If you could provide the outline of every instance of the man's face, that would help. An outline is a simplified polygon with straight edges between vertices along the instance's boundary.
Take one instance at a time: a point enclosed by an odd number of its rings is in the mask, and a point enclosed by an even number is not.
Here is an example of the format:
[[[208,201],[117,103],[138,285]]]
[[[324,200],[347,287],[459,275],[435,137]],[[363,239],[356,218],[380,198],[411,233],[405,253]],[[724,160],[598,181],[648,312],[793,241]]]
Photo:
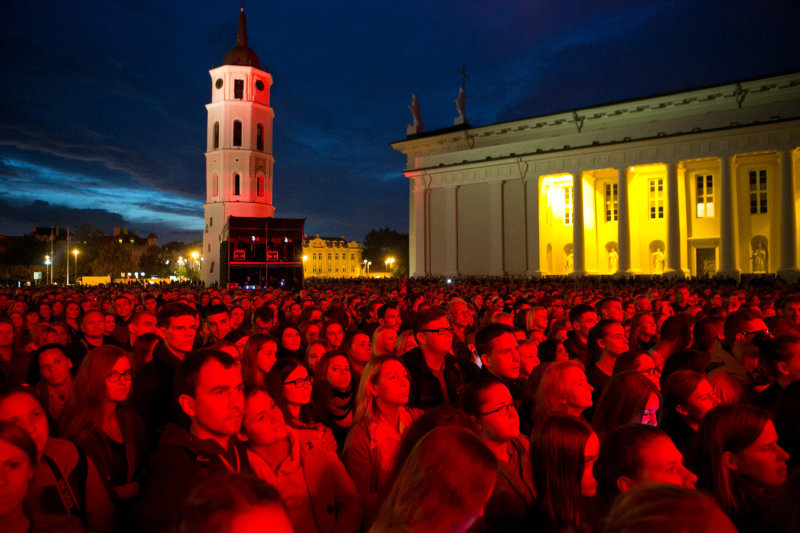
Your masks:
[[[510,333],[503,333],[490,342],[491,348],[489,354],[482,354],[481,358],[483,363],[490,372],[496,376],[506,379],[518,379],[520,371],[520,358],[517,339]]]
[[[606,329],[606,334],[599,340],[598,345],[606,352],[614,356],[618,356],[624,352],[628,351],[629,347],[624,328],[621,324],[611,324]]]
[[[98,311],[91,311],[83,317],[81,324],[81,329],[87,338],[100,338],[104,335],[105,329],[105,323],[103,315]]]
[[[756,319],[746,323],[742,332],[736,335],[735,340],[735,347],[739,349],[734,349],[748,373],[755,371],[758,365],[760,353],[758,348],[754,343],[754,338],[765,335],[768,330],[766,325],[762,319]]]
[[[143,312],[138,315],[135,324],[131,324],[131,326],[135,331],[137,337],[147,333],[157,333],[157,322],[156,317],[148,312]]]
[[[372,356],[372,352],[370,338],[365,334],[356,334],[353,340],[349,355],[354,361],[362,365],[369,361]]]
[[[145,310],[149,313],[155,315],[157,311],[157,300],[154,298],[149,298],[145,300]]]
[[[640,451],[641,467],[637,473],[631,488],[651,483],[662,483],[694,489],[697,477],[683,465],[683,456],[668,437],[659,436]]]
[[[50,385],[55,387],[66,383],[70,378],[70,370],[72,367],[72,363],[64,354],[60,349],[47,349],[39,355],[39,362],[42,378]]]
[[[387,308],[383,319],[378,319],[382,326],[383,325],[391,328],[398,332],[399,332],[401,326],[402,320],[400,313],[397,309],[393,308]]]
[[[652,304],[649,298],[645,297],[640,297],[635,300],[635,307],[637,311],[646,311],[648,312],[652,310]]]
[[[209,331],[216,339],[220,340],[224,338],[231,330],[230,318],[227,312],[223,313],[219,313],[207,316],[207,323]]]
[[[621,323],[624,319],[624,313],[622,305],[619,301],[613,300],[605,305],[603,310],[604,318],[609,319],[615,320]]]
[[[461,302],[456,302],[452,304],[450,312],[450,319],[455,327],[464,329],[472,325],[473,320],[472,318],[472,314],[466,304]]]
[[[797,329],[800,329],[800,302],[788,302],[784,307],[784,311],[783,315],[785,320],[789,323],[789,325]]]
[[[255,328],[257,333],[265,334],[269,334],[271,330],[273,325],[271,321],[265,321],[257,317],[255,320]]]
[[[0,348],[11,346],[13,344],[14,336],[14,328],[10,323],[0,322]]]
[[[217,359],[210,358],[201,368],[198,374],[194,398],[186,395],[181,395],[181,405],[184,411],[192,420],[192,428],[195,435],[202,439],[225,437],[234,435],[240,431],[244,409],[243,381],[240,370],[234,365],[226,369]]]
[[[680,305],[686,305],[688,301],[689,295],[689,289],[686,287],[679,287],[675,293],[675,302]]]
[[[127,319],[131,315],[132,311],[132,304],[130,300],[126,297],[117,298],[114,302],[114,309],[116,314],[123,319]]]
[[[578,321],[573,323],[573,327],[581,338],[584,339],[588,338],[589,331],[597,324],[598,320],[597,312],[592,311],[583,313],[579,318]]]
[[[446,317],[442,317],[427,324],[423,329],[428,331],[418,333],[418,339],[422,339],[419,344],[425,351],[429,351],[437,353],[449,353],[452,347],[453,334],[451,330],[449,321]]]
[[[183,315],[170,318],[168,327],[164,328],[159,328],[167,346],[173,351],[179,353],[186,353],[192,350],[197,328],[197,324],[193,315]]]

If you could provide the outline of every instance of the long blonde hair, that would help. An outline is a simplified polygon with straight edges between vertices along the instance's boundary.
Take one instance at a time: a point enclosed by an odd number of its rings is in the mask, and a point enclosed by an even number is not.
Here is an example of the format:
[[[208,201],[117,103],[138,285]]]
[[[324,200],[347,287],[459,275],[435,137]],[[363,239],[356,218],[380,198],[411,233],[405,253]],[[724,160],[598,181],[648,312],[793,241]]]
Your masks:
[[[376,397],[370,390],[369,383],[376,385],[380,375],[381,370],[384,364],[389,361],[396,361],[405,367],[401,359],[394,355],[383,355],[374,357],[366,364],[362,373],[356,396],[355,413],[354,426],[362,422],[369,423],[377,417],[379,410],[376,404]]]

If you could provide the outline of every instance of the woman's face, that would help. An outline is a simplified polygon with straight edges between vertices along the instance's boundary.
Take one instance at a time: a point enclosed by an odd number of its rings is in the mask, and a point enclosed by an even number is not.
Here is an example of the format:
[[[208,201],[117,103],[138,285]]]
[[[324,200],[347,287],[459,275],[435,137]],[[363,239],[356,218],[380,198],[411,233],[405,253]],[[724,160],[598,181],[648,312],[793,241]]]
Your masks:
[[[354,336],[349,353],[353,360],[359,362],[357,363],[365,364],[372,358],[372,351],[371,344],[368,334],[360,333]]]
[[[640,336],[644,336],[648,339],[656,334],[657,330],[657,325],[655,319],[649,314],[647,314],[642,317],[640,325]]]
[[[0,438],[0,521],[11,514],[20,507],[27,493],[29,484],[34,472],[28,456],[25,452],[16,446]]]
[[[70,370],[72,367],[72,363],[60,349],[52,348],[46,350],[39,355],[39,362],[42,379],[49,385],[55,387],[65,384],[71,378]]]
[[[311,370],[314,371],[316,366],[320,359],[327,351],[325,345],[321,344],[314,344],[309,348],[308,355],[308,363]]]
[[[80,308],[78,304],[74,302],[67,303],[65,314],[66,318],[74,320],[80,315]]]
[[[604,351],[614,356],[618,356],[624,352],[628,351],[629,347],[623,326],[617,322],[608,326],[605,334],[602,338],[603,343],[602,347]]]
[[[309,379],[308,371],[302,365],[298,365],[283,381],[283,393],[286,400],[289,404],[301,406],[309,404],[311,399],[312,385],[312,380]],[[299,388],[295,382],[302,379]]]
[[[266,392],[258,391],[246,399],[243,422],[243,428],[249,442],[255,445],[266,445],[273,444],[287,438],[288,434],[288,429],[280,409]]]
[[[564,370],[562,386],[564,390],[565,400],[568,407],[578,409],[585,409],[592,406],[592,395],[593,387],[589,384],[583,371],[577,367],[569,367]]]
[[[53,326],[57,333],[56,337],[54,342],[59,344],[65,347],[69,342],[69,334],[65,327],[61,323]]]
[[[596,434],[593,432],[587,440],[584,451],[584,458],[585,464],[583,474],[581,478],[581,492],[584,497],[594,497],[597,492],[597,483],[593,474],[593,467],[598,457],[600,445],[599,440]]]
[[[116,323],[114,315],[108,314],[104,316],[104,334],[109,335],[114,332],[116,327]]]
[[[529,376],[535,367],[539,365],[540,361],[538,355],[538,350],[536,345],[532,343],[527,343],[523,344],[520,344],[518,348],[520,360],[520,371],[522,375]]]
[[[653,359],[649,354],[640,354],[635,361],[635,370],[647,378],[660,390],[660,377],[661,375],[657,368]]]
[[[277,344],[273,341],[266,341],[259,349],[256,355],[256,366],[258,370],[265,374],[269,372],[276,362]]]
[[[341,391],[346,391],[350,386],[351,376],[349,363],[346,357],[342,356],[338,356],[331,358],[327,371],[326,378],[331,388]]]
[[[407,371],[403,364],[397,361],[389,360],[382,365],[379,371],[376,382],[373,385],[373,395],[384,403],[398,406],[407,404],[409,399],[410,383]]]
[[[655,393],[651,393],[645,406],[641,420],[641,424],[653,426],[657,426],[658,422],[657,417],[657,412],[660,406],[660,401],[658,397]]]
[[[483,394],[479,419],[482,434],[486,439],[497,442],[506,442],[519,436],[520,432],[518,414],[509,390],[502,384],[498,383],[485,389]]]
[[[281,337],[281,341],[282,345],[286,350],[291,351],[296,351],[300,349],[301,343],[301,338],[299,332],[293,328],[288,327],[283,330]]]
[[[729,467],[740,475],[745,477],[764,487],[774,487],[783,485],[787,477],[787,467],[786,462],[789,456],[778,444],[778,437],[773,422],[768,421],[759,437],[750,445],[740,452],[735,454],[731,454]]]
[[[131,388],[132,377],[130,362],[127,357],[120,357],[109,372],[107,373],[105,382],[108,400],[119,403],[124,402],[127,398]]]
[[[231,325],[232,329],[237,329],[244,321],[245,315],[244,310],[238,307],[234,307],[231,311]]]
[[[397,338],[397,332],[391,328],[387,328],[381,331],[380,338],[379,348],[382,354],[394,354],[394,348]]]
[[[28,433],[36,444],[38,454],[40,458],[49,438],[49,428],[47,416],[40,403],[27,393],[13,393],[0,402],[0,417],[16,424]]]
[[[54,315],[58,315],[62,312],[64,307],[62,302],[59,300],[55,300],[57,301],[54,301],[51,308],[52,308],[52,312]]]
[[[320,334],[320,327],[315,324],[308,326],[305,331],[305,340],[307,344],[313,341],[318,339]]]
[[[337,323],[332,323],[326,328],[325,332],[325,336],[328,341],[331,345],[333,349],[339,349],[341,345],[344,335],[343,330],[341,325]]]

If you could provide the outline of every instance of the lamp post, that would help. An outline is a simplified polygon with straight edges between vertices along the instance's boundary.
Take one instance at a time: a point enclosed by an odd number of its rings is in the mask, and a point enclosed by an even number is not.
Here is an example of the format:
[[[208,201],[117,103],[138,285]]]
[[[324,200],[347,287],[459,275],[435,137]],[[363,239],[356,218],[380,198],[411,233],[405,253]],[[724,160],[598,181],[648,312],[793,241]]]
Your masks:
[[[191,255],[195,262],[195,267],[197,270],[199,275],[199,262],[198,260],[199,254],[197,251],[193,251]]]
[[[392,257],[390,257],[385,260],[386,272],[389,272],[395,262],[395,259]]]
[[[76,284],[78,279],[77,272],[77,262],[79,251],[78,249],[74,249],[72,253],[73,253],[75,260],[75,268],[74,277]]]
[[[46,273],[46,279],[48,283],[51,283],[50,278],[50,268],[51,264],[50,255],[46,255],[45,257]]]

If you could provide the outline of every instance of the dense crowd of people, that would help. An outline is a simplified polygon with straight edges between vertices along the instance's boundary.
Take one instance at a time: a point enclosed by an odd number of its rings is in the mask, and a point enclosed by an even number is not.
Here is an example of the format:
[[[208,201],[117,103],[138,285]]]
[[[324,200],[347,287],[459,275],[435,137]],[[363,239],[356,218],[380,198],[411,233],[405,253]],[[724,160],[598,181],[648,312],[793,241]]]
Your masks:
[[[301,291],[201,288],[192,285],[0,288],[0,531],[143,532],[263,531],[308,533],[385,532],[611,532],[800,531],[800,382],[800,289],[767,276],[738,283],[710,280],[683,281],[660,278],[592,278],[308,281]]]

